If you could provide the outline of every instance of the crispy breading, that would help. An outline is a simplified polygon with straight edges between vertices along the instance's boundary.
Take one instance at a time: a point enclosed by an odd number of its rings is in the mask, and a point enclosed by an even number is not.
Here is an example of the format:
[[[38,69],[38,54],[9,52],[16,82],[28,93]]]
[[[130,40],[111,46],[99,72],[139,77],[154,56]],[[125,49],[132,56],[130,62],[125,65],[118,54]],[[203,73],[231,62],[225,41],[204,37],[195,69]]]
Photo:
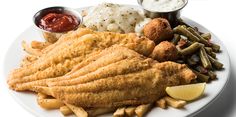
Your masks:
[[[154,49],[151,55],[149,56],[152,58],[160,62],[166,61],[175,60],[178,58],[178,51],[174,44],[170,43],[172,42],[165,41],[163,41],[157,45]]]
[[[20,68],[14,70],[9,76],[8,83],[10,87],[15,90],[31,90],[32,86],[39,85],[46,86],[44,79],[51,79],[57,77],[62,76],[71,71],[73,67],[87,58],[90,54],[98,52],[115,44],[122,45],[129,48],[134,50],[139,53],[145,55],[149,55],[152,51],[155,46],[154,42],[144,37],[140,37],[133,33],[128,34],[124,34],[105,32],[95,32],[91,30],[87,29],[83,29],[72,32],[69,33],[63,36],[55,43],[47,47],[41,51],[41,55],[36,59],[38,60],[33,61],[29,64]]]
[[[145,25],[143,31],[144,31],[144,35],[148,37],[148,38],[152,40],[157,44],[163,41],[167,40],[172,39],[173,35],[173,32],[171,27],[168,21],[169,20],[167,20],[163,18],[155,18]]]
[[[143,56],[134,51],[124,47],[114,46],[107,49],[103,50],[100,57],[95,60],[90,62],[73,73],[64,77],[64,80],[56,80],[52,82],[46,82],[49,84],[49,88],[47,87],[40,90],[50,91],[51,95],[60,100],[67,103],[86,108],[93,107],[120,107],[124,106],[133,105],[145,104],[154,102],[165,95],[165,89],[167,86],[171,86],[189,83],[189,82],[197,77],[186,65],[180,64],[173,62],[166,62],[160,63],[152,59]],[[115,54],[111,57],[107,57],[107,55],[102,53],[106,53],[111,51],[111,54]],[[93,66],[95,70],[89,73],[89,66]],[[121,57],[119,56],[125,56],[124,59],[116,59]],[[84,72],[87,74],[80,75],[76,75],[77,73],[80,74]],[[110,60],[118,60],[114,62],[107,62]],[[106,61],[101,61],[102,59],[106,59]],[[74,77],[70,77],[71,74]]]

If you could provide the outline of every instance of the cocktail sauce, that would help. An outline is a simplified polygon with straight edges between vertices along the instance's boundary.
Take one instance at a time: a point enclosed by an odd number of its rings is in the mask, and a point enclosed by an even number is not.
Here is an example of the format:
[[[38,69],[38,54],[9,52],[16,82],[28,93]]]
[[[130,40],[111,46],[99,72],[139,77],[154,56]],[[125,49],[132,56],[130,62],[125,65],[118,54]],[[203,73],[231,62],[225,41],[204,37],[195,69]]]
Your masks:
[[[75,16],[69,14],[61,13],[50,13],[46,15],[45,15],[40,21],[38,25],[41,29],[43,29],[47,31],[54,32],[65,32],[76,29],[78,26],[80,22]]]

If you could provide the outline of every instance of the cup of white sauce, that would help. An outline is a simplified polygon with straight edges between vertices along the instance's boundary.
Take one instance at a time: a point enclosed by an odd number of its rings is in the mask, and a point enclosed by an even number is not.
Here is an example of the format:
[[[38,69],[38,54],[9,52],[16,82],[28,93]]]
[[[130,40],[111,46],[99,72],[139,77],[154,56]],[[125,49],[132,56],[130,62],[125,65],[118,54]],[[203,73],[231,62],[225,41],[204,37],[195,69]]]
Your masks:
[[[152,18],[156,18],[160,17],[165,18],[169,21],[172,27],[176,27],[174,26],[178,25],[178,20],[180,17],[180,13],[181,9],[182,9],[187,5],[188,1],[189,0],[137,0],[139,4],[144,10],[146,16]]]

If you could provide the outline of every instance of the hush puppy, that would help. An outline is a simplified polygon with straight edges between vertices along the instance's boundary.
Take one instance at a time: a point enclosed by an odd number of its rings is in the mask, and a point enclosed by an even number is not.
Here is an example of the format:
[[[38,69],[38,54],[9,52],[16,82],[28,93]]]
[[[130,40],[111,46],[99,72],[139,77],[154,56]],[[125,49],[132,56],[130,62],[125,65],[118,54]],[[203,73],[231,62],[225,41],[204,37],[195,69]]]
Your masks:
[[[178,51],[174,44],[170,43],[172,42],[165,41],[163,41],[157,45],[154,49],[151,55],[149,56],[152,58],[160,62],[167,61],[172,61],[177,59],[178,57]]]
[[[166,19],[162,18],[155,18],[145,25],[143,31],[145,36],[152,40],[157,44],[161,42],[162,41],[168,40],[173,38],[173,31],[169,23]]]

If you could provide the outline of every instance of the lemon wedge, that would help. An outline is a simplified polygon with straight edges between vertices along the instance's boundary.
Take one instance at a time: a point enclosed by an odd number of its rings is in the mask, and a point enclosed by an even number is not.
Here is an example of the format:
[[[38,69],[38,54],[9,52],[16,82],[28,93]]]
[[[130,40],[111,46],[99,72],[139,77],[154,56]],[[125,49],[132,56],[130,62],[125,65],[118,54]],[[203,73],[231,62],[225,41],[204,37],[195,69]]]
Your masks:
[[[191,101],[196,99],[200,97],[203,93],[206,85],[206,83],[196,83],[198,84],[182,85],[178,86],[168,87],[166,89],[167,94],[173,98],[187,101]]]

